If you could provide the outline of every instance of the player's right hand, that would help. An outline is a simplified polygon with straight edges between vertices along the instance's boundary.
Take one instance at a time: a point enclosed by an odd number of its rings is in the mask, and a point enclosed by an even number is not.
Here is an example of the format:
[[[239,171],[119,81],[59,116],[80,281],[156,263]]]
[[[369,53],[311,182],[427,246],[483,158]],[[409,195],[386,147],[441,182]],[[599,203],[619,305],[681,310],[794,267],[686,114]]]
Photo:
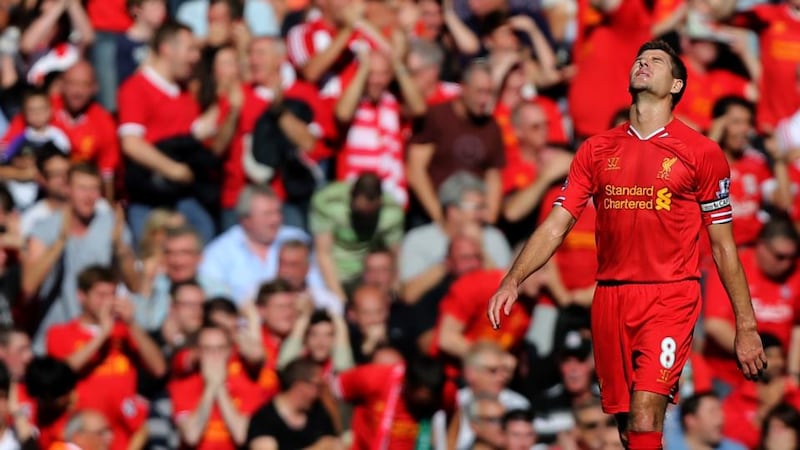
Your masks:
[[[760,378],[767,367],[767,358],[762,346],[761,339],[756,329],[750,330],[737,330],[734,343],[734,348],[738,364],[746,379],[751,380],[756,380]]]
[[[510,282],[504,281],[492,297],[489,304],[488,311],[488,317],[494,329],[500,329],[500,324],[501,310],[507,316],[510,314],[511,308],[516,301],[518,296],[518,287]]]

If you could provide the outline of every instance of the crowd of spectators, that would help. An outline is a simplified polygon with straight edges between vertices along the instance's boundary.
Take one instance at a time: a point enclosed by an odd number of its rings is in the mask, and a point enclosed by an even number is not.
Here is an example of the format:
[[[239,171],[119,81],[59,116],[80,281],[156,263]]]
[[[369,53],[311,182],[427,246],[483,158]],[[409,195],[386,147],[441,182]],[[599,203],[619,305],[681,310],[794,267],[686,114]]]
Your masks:
[[[674,116],[716,141],[728,158],[735,233],[769,363],[763,379],[747,383],[735,367],[733,314],[702,233],[703,309],[693,350],[665,425],[666,449],[800,449],[800,102],[800,0],[0,0],[0,449],[313,449],[622,450],[615,420],[600,409],[591,348],[590,311],[595,284],[595,207],[588,207],[550,263],[524,283],[512,315],[495,331],[486,317],[487,303],[523,241],[552,208],[579,144],[598,132],[627,125],[629,71],[639,45],[660,37],[677,49],[688,69],[688,86]],[[603,171],[619,168],[612,157]]]

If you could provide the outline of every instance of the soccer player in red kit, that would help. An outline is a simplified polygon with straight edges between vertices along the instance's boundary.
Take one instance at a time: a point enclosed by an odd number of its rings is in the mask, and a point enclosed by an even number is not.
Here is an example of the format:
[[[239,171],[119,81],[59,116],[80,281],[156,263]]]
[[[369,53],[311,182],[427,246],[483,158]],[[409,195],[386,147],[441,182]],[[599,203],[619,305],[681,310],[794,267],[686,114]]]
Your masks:
[[[730,297],[736,319],[736,355],[746,378],[759,378],[766,364],[746,283],[732,235],[728,163],[717,145],[671,116],[686,84],[686,69],[674,50],[663,41],[650,41],[640,48],[630,71],[629,90],[633,99],[628,122],[588,139],[576,153],[562,194],[547,219],[537,228],[491,300],[488,313],[493,326],[500,328],[501,310],[507,316],[517,297],[519,284],[548,261],[581,214],[591,196],[596,207],[596,236],[598,256],[598,284],[592,306],[592,330],[595,360],[604,412],[617,415],[622,440],[630,450],[661,449],[664,418],[668,401],[674,402],[681,372],[690,353],[693,328],[700,312],[699,259],[698,242],[702,227],[707,228],[717,269]]]

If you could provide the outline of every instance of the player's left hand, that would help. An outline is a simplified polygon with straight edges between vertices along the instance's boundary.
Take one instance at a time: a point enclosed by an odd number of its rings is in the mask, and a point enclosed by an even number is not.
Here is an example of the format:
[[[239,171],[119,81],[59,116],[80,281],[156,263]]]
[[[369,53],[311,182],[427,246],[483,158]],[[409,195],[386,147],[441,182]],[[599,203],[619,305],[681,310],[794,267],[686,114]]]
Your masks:
[[[488,311],[488,317],[494,329],[499,329],[500,327],[501,307],[503,312],[507,316],[510,314],[511,308],[516,301],[518,296],[518,288],[511,283],[504,281],[490,300]]]
[[[761,339],[756,329],[750,330],[737,330],[734,343],[734,348],[738,364],[746,379],[751,380],[756,380],[760,378],[767,367],[767,358],[762,346]]]

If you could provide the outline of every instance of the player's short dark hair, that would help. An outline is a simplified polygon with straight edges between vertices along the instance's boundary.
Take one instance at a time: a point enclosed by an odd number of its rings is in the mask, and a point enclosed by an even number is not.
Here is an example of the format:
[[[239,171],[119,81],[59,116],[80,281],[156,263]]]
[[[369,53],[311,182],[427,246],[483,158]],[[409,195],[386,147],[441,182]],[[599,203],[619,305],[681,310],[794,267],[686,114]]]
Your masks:
[[[351,190],[351,198],[356,199],[354,198],[362,197],[368,200],[373,201],[379,200],[382,196],[382,185],[381,180],[375,172],[365,172],[356,179]]]
[[[82,270],[77,277],[77,284],[79,292],[87,293],[96,285],[102,283],[108,283],[117,284],[117,278],[113,270],[107,267],[98,265],[92,265]]]
[[[52,158],[61,158],[69,160],[69,156],[66,154],[51,141],[48,141],[36,149],[35,154],[36,161],[35,162],[37,169],[43,176],[45,172],[45,166]]]
[[[712,110],[712,118],[716,119],[725,115],[734,106],[742,107],[750,112],[753,118],[755,115],[755,104],[742,97],[734,95],[725,96],[717,100],[714,104]]]
[[[182,32],[187,32],[191,34],[192,32],[191,28],[178,22],[168,20],[159,27],[154,34],[151,43],[151,49],[156,54],[160,54],[159,50],[162,44],[166,43],[174,39]]]
[[[202,286],[200,284],[196,279],[192,278],[192,279],[176,282],[171,284],[169,291],[170,298],[174,299],[177,294],[179,290],[185,287],[195,287],[202,290]]]
[[[686,67],[673,47],[665,41],[660,39],[656,39],[647,42],[640,47],[637,53],[637,57],[646,51],[651,50],[659,50],[667,53],[670,58],[673,78],[680,79],[683,83],[679,93],[672,93],[672,108],[674,109],[680,101],[686,89],[688,76]]]
[[[534,416],[530,409],[513,409],[506,412],[503,417],[502,422],[502,426],[505,431],[509,423],[522,421],[523,422],[532,423],[534,419]]]
[[[695,415],[699,409],[703,399],[710,398],[719,400],[718,395],[712,391],[707,391],[703,392],[698,392],[693,395],[686,398],[681,402],[680,411],[680,418],[679,416],[681,427],[685,430],[686,428],[686,418],[690,415]]]
[[[65,362],[49,356],[35,358],[28,366],[25,375],[25,385],[28,392],[32,397],[46,402],[50,402],[70,393],[74,390],[77,383],[77,376],[73,370]]]
[[[213,327],[211,320],[211,316],[216,312],[221,312],[230,315],[238,315],[238,311],[234,302],[229,298],[222,296],[218,296],[208,299],[203,305],[203,319],[204,327]]]
[[[319,364],[308,357],[301,357],[292,361],[278,373],[281,389],[284,391],[291,389],[297,382],[311,382],[315,371],[321,368]]]
[[[79,162],[72,165],[69,170],[68,175],[68,180],[71,181],[75,174],[82,174],[91,176],[97,179],[102,179],[99,171],[95,165],[85,162]]]
[[[769,241],[776,238],[783,238],[788,239],[796,244],[800,244],[800,236],[796,228],[787,214],[777,212],[771,216],[768,222],[764,224],[759,234],[759,241]]]
[[[264,306],[268,303],[268,301],[273,295],[281,293],[292,293],[296,291],[288,281],[281,279],[276,279],[261,285],[257,294],[255,302],[257,305]]]

